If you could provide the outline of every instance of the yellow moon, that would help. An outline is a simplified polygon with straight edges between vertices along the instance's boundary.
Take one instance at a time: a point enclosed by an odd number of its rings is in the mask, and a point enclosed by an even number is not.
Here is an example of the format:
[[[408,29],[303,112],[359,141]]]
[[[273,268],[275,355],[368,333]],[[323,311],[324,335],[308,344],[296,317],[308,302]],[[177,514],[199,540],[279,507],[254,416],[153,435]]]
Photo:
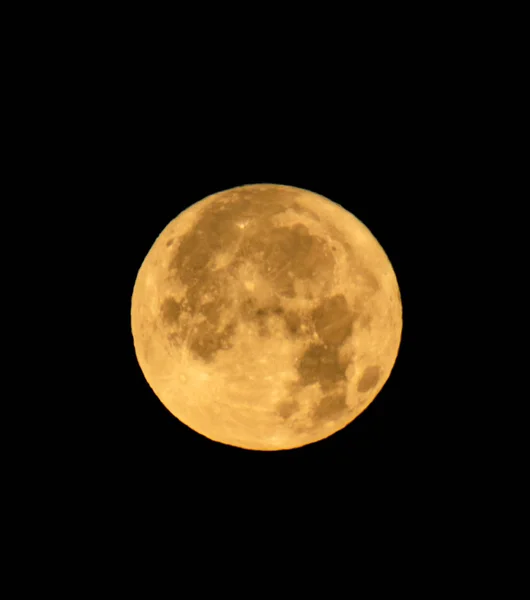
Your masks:
[[[398,353],[402,330],[402,309],[397,279],[388,257],[369,229],[342,206],[313,192],[285,185],[262,184],[237,187],[206,197],[179,214],[158,236],[139,269],[132,296],[131,313],[132,334],[138,362],[149,385],[168,410],[183,423],[211,440],[246,449],[277,450],[299,447],[324,439],[348,425],[373,401],[389,377]]]

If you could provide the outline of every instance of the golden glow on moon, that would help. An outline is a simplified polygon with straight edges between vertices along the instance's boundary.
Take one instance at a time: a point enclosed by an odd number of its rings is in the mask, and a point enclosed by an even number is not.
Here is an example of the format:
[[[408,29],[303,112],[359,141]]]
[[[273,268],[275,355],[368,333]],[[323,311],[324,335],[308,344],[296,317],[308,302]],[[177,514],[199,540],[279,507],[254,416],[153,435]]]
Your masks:
[[[141,265],[133,291],[131,313],[134,344],[139,364],[151,388],[171,413],[198,433],[218,442],[249,449],[272,450],[295,448],[326,438],[351,422],[372,402],[388,378],[397,357],[402,328],[402,310],[397,279],[387,256],[367,227],[338,204],[311,192],[288,186],[265,184],[242,186],[209,196],[180,213],[160,234]]]

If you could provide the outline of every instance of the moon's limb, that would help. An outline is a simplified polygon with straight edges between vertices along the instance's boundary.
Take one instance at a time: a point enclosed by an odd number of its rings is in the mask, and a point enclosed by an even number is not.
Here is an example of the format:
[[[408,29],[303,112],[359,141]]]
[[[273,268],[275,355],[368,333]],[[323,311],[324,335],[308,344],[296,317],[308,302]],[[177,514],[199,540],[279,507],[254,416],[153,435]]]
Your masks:
[[[133,293],[131,312],[133,337],[138,360],[148,382],[163,404],[180,420],[203,435],[220,442],[251,449],[271,450],[298,447],[327,437],[350,423],[377,395],[389,376],[398,352],[403,324],[398,284],[388,257],[369,230],[344,208],[314,193],[292,187],[273,185],[250,185],[221,192],[198,202],[175,218],[158,237],[139,270]]]

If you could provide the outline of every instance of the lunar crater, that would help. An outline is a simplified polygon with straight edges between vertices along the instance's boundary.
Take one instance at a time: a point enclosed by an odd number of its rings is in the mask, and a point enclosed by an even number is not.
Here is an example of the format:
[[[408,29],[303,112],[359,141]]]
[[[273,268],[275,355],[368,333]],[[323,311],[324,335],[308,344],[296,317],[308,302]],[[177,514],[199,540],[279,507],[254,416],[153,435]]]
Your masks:
[[[357,390],[360,392],[366,392],[376,386],[379,380],[381,375],[381,371],[379,366],[370,366],[365,368],[361,377],[357,385]]]

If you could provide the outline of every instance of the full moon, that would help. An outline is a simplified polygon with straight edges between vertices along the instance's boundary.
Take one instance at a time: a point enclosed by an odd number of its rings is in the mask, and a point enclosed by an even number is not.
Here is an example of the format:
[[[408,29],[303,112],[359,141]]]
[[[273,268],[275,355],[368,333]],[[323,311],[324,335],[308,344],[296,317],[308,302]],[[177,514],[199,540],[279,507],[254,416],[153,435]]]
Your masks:
[[[388,256],[368,228],[340,205],[311,191],[283,185],[259,184],[238,187],[213,194],[187,208],[166,226],[152,245],[139,270],[132,293],[131,314],[132,335],[139,366],[156,396],[175,417],[192,429],[214,441],[246,449],[269,451],[295,448],[319,441],[346,427],[375,399],[390,375],[398,353],[402,330],[402,310],[398,282]]]

